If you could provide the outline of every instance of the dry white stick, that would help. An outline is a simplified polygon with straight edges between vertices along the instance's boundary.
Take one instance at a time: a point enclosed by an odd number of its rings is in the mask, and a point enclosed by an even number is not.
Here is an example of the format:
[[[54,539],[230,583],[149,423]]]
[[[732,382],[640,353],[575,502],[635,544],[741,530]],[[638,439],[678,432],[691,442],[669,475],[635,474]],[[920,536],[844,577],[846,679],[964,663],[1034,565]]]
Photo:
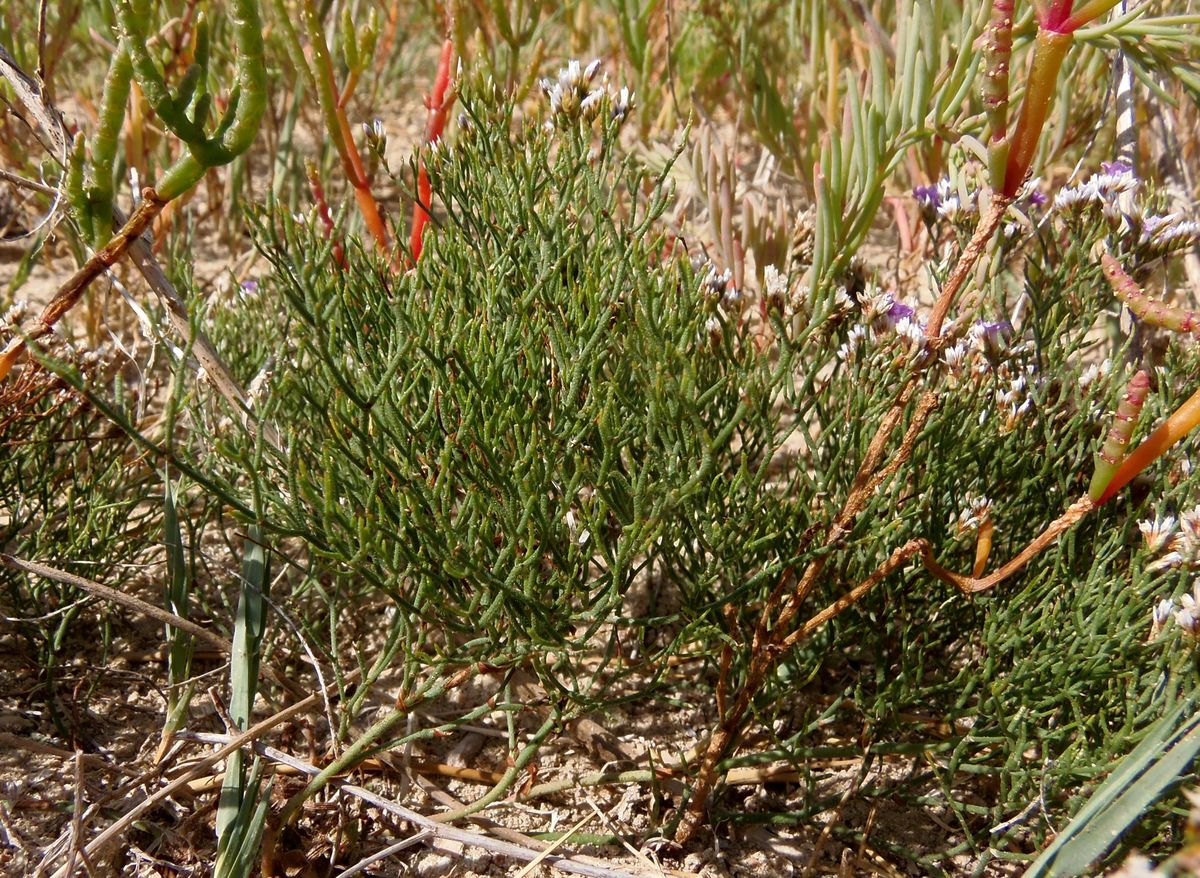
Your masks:
[[[336,878],[348,878],[362,871],[371,865],[424,841],[433,835],[432,830],[424,829],[416,834],[393,844],[365,858],[337,875]]]
[[[454,841],[485,850],[491,853],[526,862],[533,861],[545,853],[478,833],[441,823],[359,786],[334,778],[328,784],[331,788],[366,802],[431,832],[431,837]],[[566,872],[597,878],[650,878],[644,873],[635,873],[599,865],[560,855],[549,855],[541,864]],[[279,750],[256,741],[251,745],[257,754],[314,777],[321,769]],[[180,732],[176,737],[216,743],[230,740],[228,736],[204,733]]]

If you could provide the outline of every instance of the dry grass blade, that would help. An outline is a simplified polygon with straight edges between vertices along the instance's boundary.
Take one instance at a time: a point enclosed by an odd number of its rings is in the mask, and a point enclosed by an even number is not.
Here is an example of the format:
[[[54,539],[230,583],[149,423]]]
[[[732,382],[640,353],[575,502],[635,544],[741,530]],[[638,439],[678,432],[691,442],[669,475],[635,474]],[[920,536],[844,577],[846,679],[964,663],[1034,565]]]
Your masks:
[[[230,641],[189,620],[185,619],[126,593],[62,570],[39,563],[16,558],[7,554],[0,553],[0,562],[14,569],[40,576],[77,588],[90,594],[187,632],[211,645],[226,655],[232,648]]]

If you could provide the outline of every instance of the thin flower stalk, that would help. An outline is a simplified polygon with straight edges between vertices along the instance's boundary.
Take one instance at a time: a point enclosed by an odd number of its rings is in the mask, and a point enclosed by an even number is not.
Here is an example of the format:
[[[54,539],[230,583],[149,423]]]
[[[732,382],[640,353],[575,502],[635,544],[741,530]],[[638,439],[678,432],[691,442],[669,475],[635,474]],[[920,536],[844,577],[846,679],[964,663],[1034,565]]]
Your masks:
[[[337,265],[343,270],[347,267],[344,248],[336,229],[316,165],[310,162],[306,166],[306,174],[317,211],[317,215],[322,227],[326,240],[333,240],[333,247],[332,252]]]

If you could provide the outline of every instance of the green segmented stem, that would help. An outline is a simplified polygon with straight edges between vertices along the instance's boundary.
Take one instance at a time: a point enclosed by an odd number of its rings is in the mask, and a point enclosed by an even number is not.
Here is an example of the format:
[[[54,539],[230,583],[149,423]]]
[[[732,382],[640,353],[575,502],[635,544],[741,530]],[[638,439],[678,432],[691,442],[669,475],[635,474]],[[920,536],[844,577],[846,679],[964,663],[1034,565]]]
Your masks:
[[[990,19],[984,40],[984,72],[981,93],[989,124],[990,133],[988,142],[989,168],[993,189],[1000,189],[1003,185],[1008,152],[1007,116],[1009,101],[1009,68],[1012,49],[1012,36],[1013,14],[1015,0],[993,0]]]
[[[146,9],[135,6],[132,0],[122,0],[116,5],[119,28],[135,75],[148,101],[166,127],[185,144],[187,151],[164,175],[156,187],[160,196],[168,200],[181,194],[197,182],[209,168],[226,164],[248,149],[256,134],[268,100],[262,29],[256,0],[233,0],[231,15],[235,44],[238,50],[233,87],[227,109],[211,137],[204,133],[204,124],[209,105],[203,83],[207,76],[208,52],[207,28],[198,28],[196,63],[199,72],[186,74],[180,87],[173,95],[147,48],[145,34],[149,19]]]
[[[1125,304],[1135,316],[1147,324],[1176,332],[1188,333],[1200,338],[1200,314],[1186,309],[1171,306],[1146,294],[1132,279],[1115,258],[1106,252],[1101,258],[1103,272],[1117,298]]]
[[[141,14],[129,0],[116,3],[117,17],[123,43],[128,51],[133,68],[145,97],[161,121],[178,137],[186,142],[203,140],[203,131],[196,128],[176,102],[176,96],[172,95],[147,47],[146,33],[150,26],[149,16]]]
[[[112,59],[104,82],[97,129],[90,142],[90,164],[87,169],[84,185],[91,229],[89,235],[92,246],[98,248],[107,243],[112,234],[112,208],[114,168],[121,129],[124,123],[133,71],[125,41],[121,41]]]
[[[1089,489],[1089,497],[1094,501],[1098,501],[1112,480],[1118,468],[1125,459],[1132,436],[1148,393],[1150,380],[1148,372],[1140,370],[1131,378],[1115,414],[1113,422],[1102,447],[1095,457],[1095,469]]]
[[[77,135],[74,140],[70,154],[65,186],[68,202],[71,206],[85,239],[89,241],[93,239],[92,216],[89,203],[84,190],[84,166],[86,162],[86,152],[83,135]]]

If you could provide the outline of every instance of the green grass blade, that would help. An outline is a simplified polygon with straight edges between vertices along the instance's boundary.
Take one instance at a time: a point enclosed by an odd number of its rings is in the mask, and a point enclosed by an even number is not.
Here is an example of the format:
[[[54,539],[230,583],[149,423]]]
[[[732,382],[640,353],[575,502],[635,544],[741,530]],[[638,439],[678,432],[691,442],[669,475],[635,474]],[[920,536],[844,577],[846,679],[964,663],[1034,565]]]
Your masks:
[[[1200,751],[1200,713],[1189,713],[1194,708],[1194,698],[1187,698],[1160,720],[1140,743],[1097,790],[1068,826],[1042,853],[1026,873],[1026,878],[1078,875],[1113,847],[1120,837],[1167,788],[1184,773]]]

